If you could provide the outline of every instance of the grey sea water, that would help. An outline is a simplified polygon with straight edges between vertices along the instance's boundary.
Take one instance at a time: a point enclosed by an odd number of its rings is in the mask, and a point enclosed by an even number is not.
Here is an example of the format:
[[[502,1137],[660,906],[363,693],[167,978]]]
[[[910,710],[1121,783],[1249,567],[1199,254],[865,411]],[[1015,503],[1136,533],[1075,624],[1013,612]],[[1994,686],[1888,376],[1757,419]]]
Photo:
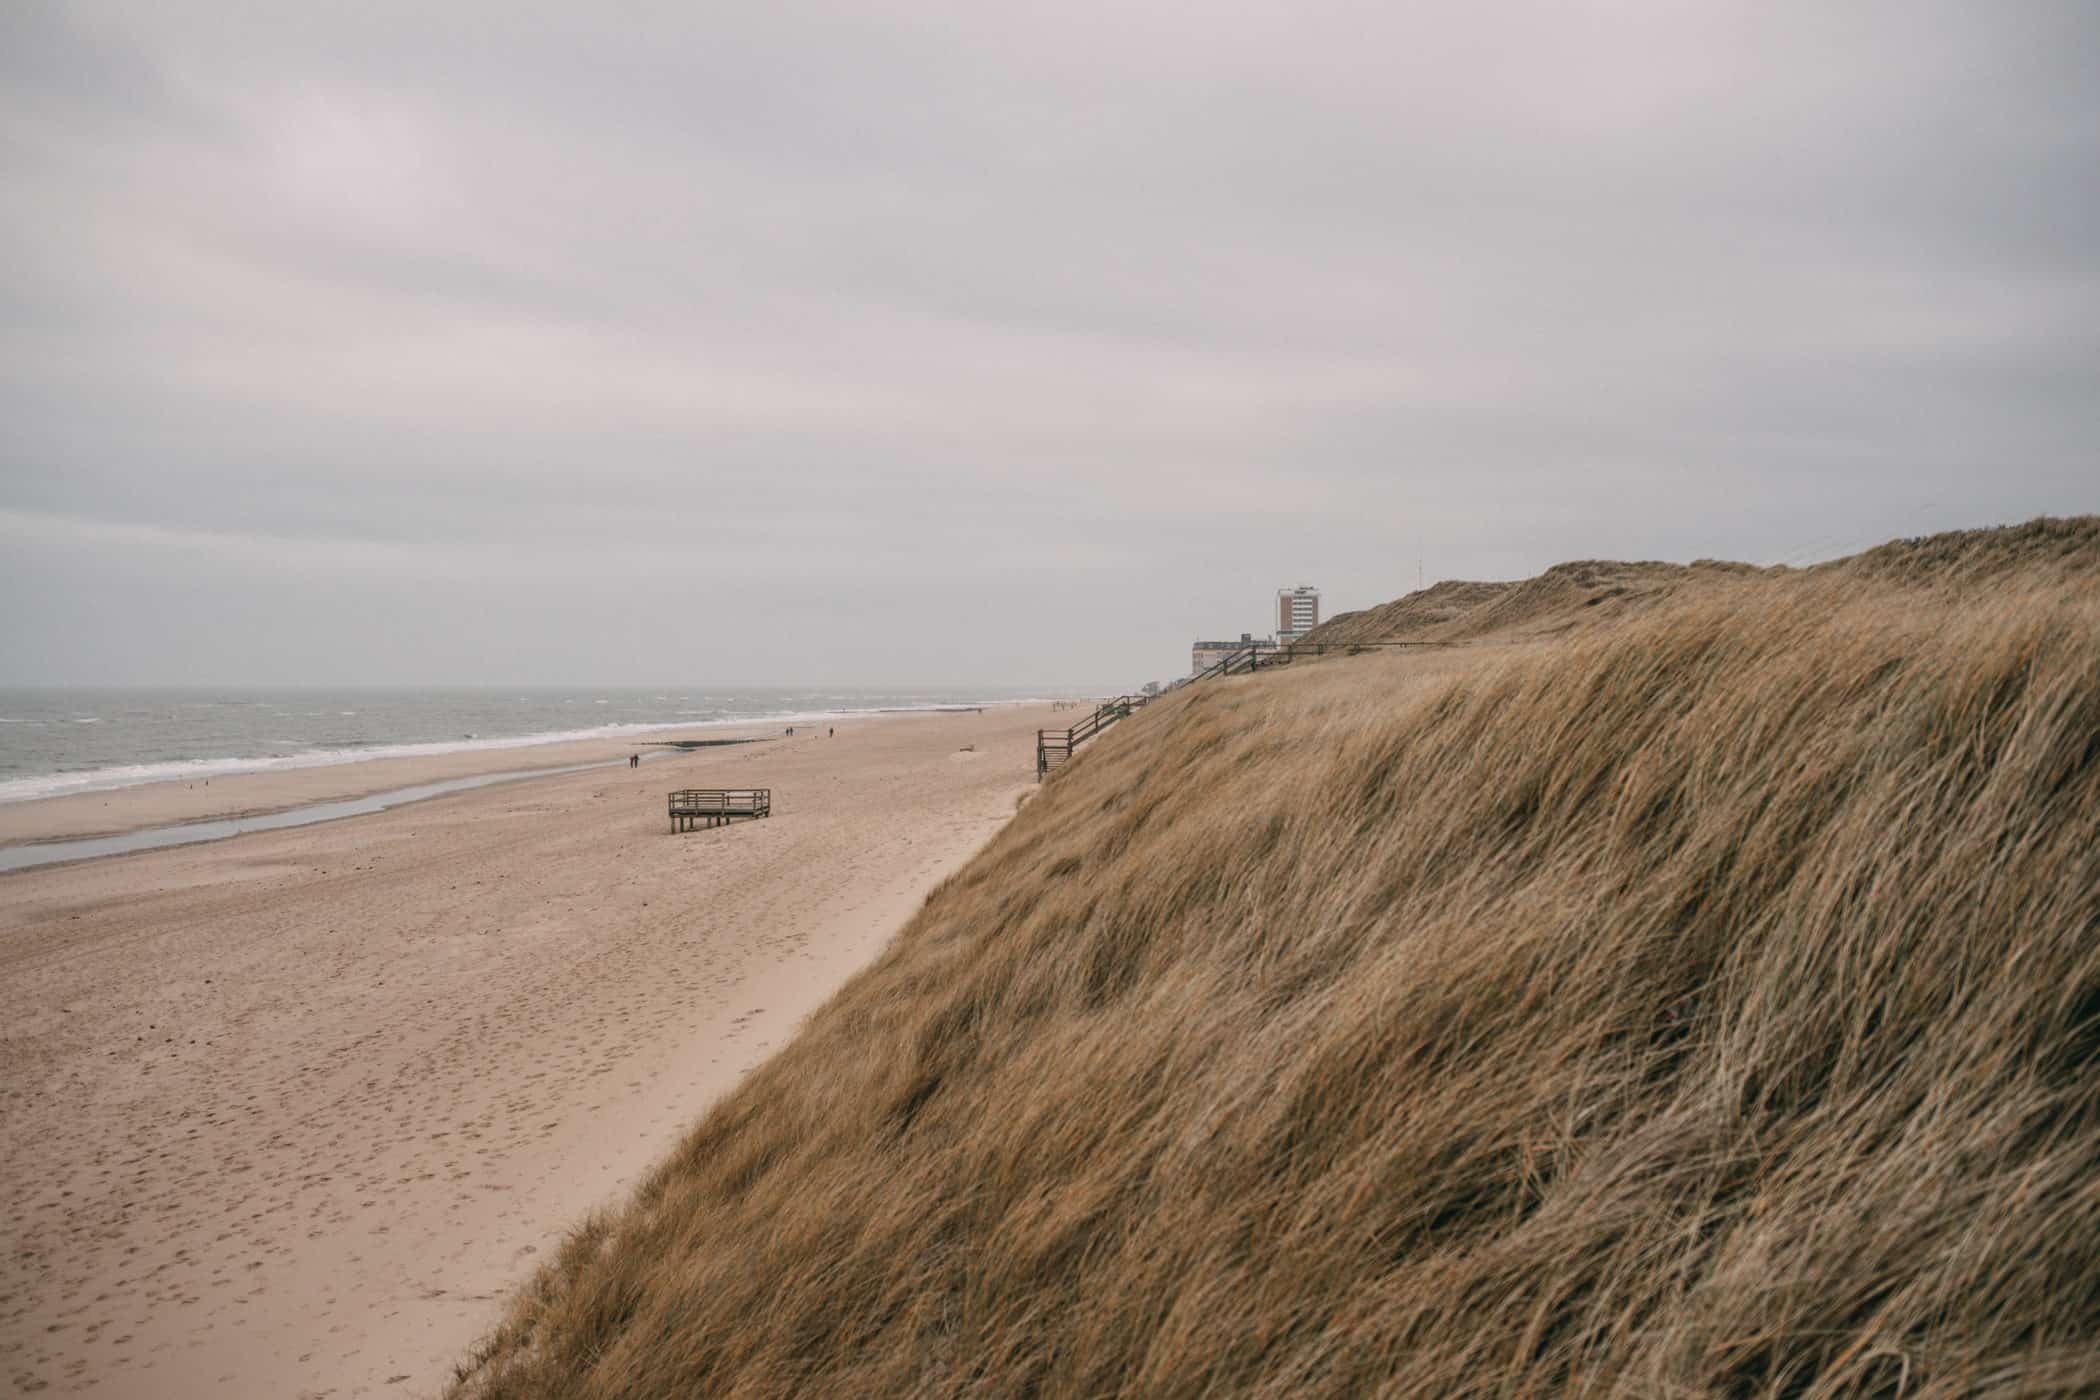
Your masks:
[[[1033,698],[1023,691],[983,687],[953,690],[705,688],[456,690],[314,689],[232,691],[79,689],[0,689],[0,803],[152,782],[345,763],[375,758],[517,747],[572,738],[635,735],[688,726],[783,722],[890,710],[985,704]]]

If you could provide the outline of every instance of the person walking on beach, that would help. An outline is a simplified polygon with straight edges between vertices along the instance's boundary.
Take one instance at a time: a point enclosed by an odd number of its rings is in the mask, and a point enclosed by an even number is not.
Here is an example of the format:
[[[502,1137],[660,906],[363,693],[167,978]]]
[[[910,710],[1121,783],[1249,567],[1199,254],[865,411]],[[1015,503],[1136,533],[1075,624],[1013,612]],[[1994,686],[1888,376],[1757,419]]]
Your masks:
[[[630,768],[638,768],[639,760],[639,755],[638,753],[630,755]]]
[[[835,737],[835,727],[827,727],[827,738]]]

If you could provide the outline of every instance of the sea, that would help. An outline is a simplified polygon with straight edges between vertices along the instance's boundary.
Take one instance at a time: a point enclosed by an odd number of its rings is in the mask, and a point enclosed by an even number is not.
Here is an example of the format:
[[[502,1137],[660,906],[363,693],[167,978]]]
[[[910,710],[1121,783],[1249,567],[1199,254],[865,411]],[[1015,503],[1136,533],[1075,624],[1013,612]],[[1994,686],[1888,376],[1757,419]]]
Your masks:
[[[205,690],[147,689],[0,689],[0,804],[153,782],[352,763],[368,759],[507,749],[563,740],[649,735],[671,729],[825,720],[872,713],[1020,702],[1037,698],[1033,693],[996,687],[927,689],[657,688],[633,689],[363,689]]]

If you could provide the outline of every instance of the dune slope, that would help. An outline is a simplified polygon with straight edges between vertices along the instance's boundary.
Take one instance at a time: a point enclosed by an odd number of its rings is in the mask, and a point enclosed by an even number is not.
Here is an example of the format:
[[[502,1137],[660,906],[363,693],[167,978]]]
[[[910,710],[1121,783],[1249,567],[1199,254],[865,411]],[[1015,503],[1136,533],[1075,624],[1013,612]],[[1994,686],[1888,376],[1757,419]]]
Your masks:
[[[1915,543],[1894,563],[1771,574],[1723,569],[1617,624],[1537,646],[1339,659],[1190,687],[1119,725],[1072,763],[781,1053],[699,1125],[622,1213],[585,1224],[459,1376],[460,1397],[806,1393],[1306,1394],[1602,1391],[1742,1395],[2073,1393],[2100,1372],[2100,947],[2100,521],[2043,522],[2042,541],[1967,571]]]

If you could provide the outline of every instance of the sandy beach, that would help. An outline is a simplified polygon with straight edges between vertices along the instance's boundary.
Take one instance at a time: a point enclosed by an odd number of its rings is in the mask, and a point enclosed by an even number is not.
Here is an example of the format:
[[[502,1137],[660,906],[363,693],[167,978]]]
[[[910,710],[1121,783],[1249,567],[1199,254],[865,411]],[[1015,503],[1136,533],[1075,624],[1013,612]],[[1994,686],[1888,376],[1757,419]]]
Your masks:
[[[767,742],[505,784],[343,821],[0,876],[0,1194],[7,1224],[0,1264],[0,1380],[9,1391],[138,1396],[432,1395],[524,1275],[587,1210],[615,1203],[701,1112],[872,956],[930,889],[981,845],[1031,787],[1037,707],[862,719]],[[0,841],[107,831],[350,795],[479,771],[576,763],[632,752],[633,743],[589,743],[368,764],[68,798],[0,809]],[[685,786],[772,786],[776,815],[723,830],[669,835],[662,793]]]

